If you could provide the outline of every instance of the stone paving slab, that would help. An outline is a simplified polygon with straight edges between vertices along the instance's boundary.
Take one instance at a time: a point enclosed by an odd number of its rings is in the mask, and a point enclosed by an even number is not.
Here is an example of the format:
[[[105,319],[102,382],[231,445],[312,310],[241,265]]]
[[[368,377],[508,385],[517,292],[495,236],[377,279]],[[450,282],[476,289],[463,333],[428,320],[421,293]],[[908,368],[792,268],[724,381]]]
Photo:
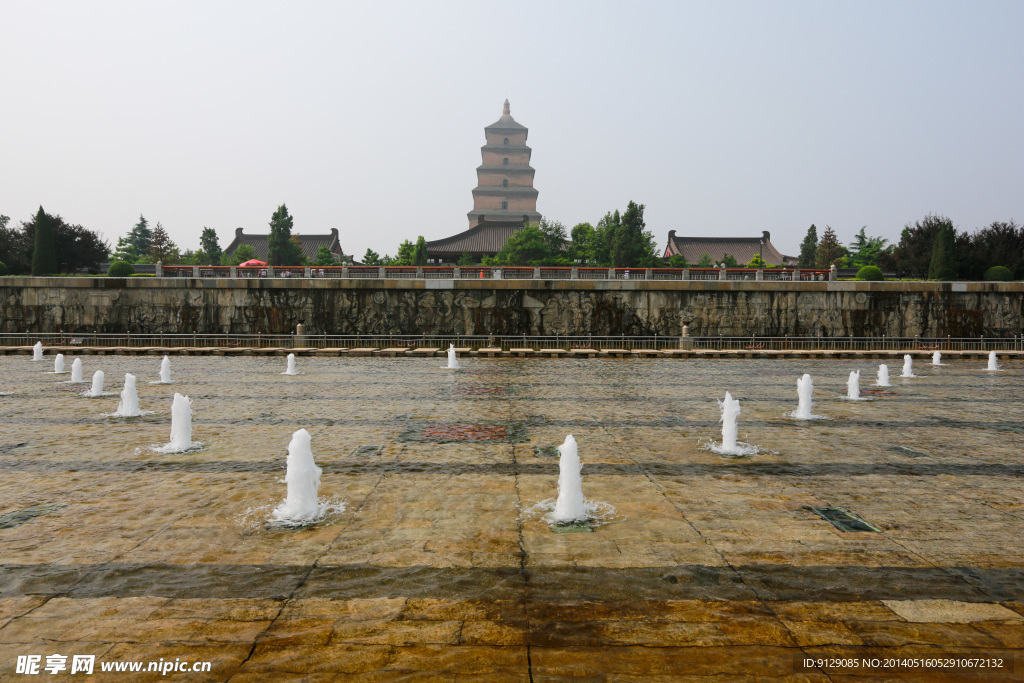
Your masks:
[[[0,516],[52,503],[45,513],[0,531],[0,680],[28,679],[13,673],[17,655],[92,654],[100,661],[209,660],[212,672],[187,674],[188,680],[708,680],[1024,680],[1024,555],[1019,542],[1024,502],[1024,416],[1016,361],[1004,373],[982,374],[973,360],[917,368],[920,378],[895,381],[892,393],[861,403],[842,399],[852,361],[595,359],[583,365],[572,359],[467,358],[459,372],[441,371],[435,358],[308,357],[299,377],[281,378],[280,358],[181,356],[172,361],[173,386],[150,385],[159,360],[146,356],[100,356],[86,360],[86,372],[104,368],[113,397],[86,400],[40,367],[16,357],[1,358],[0,441]],[[271,529],[261,522],[284,496],[284,452],[292,430],[309,428],[321,474],[321,496],[344,502],[347,508],[308,529]],[[585,495],[612,508],[588,533],[556,534],[543,518],[557,493],[558,459],[546,453],[569,433],[579,440]],[[719,430],[717,400],[728,389],[742,401],[740,437],[773,450],[747,459],[724,458],[702,448]],[[193,437],[206,443],[200,451],[166,457],[147,448],[168,438],[170,393],[193,397]],[[827,658],[1003,658],[1002,669],[842,668]],[[140,403],[154,414],[129,420],[109,419],[125,371],[139,375]],[[815,409],[830,419],[804,424],[784,416],[795,407],[795,379],[805,370],[815,375]],[[877,526],[881,533],[843,533],[807,509],[811,506],[842,506]],[[402,439],[427,427],[448,434],[444,443]],[[485,438],[495,426],[517,431],[517,440]],[[97,672],[94,680],[126,680],[126,674]],[[138,680],[186,678],[140,673]]]

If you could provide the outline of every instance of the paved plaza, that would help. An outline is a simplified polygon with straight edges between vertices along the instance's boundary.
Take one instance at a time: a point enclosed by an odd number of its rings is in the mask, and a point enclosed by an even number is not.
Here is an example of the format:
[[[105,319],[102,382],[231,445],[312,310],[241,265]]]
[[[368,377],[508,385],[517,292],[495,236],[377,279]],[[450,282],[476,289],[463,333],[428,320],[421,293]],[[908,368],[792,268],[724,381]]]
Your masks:
[[[53,357],[5,356],[0,363],[0,443],[0,680],[283,680],[677,681],[684,680],[1024,680],[1024,405],[1024,361],[1003,361],[1004,372],[985,372],[985,361],[956,359],[939,368],[917,361],[915,379],[901,379],[899,365],[890,363],[892,388],[872,388],[879,360],[462,359],[461,371],[442,369],[444,358],[298,358],[298,376],[283,376],[284,358],[174,356],[171,385],[158,385],[159,356],[84,357],[85,380],[103,369],[110,397],[86,398],[53,369]],[[285,448],[300,427],[311,432],[313,454],[323,470],[320,497],[345,506],[309,529],[270,528],[263,522],[284,495]],[[557,496],[558,458],[551,450],[571,432],[579,443],[585,496],[607,507],[590,529],[555,530],[544,519],[544,503]],[[703,447],[721,438],[718,405],[727,390],[741,402],[740,438],[765,450],[752,458],[722,457]],[[195,452],[164,456],[149,449],[168,442],[173,392],[193,398]],[[125,662],[209,662],[209,672],[123,673],[100,669]],[[806,371],[815,378],[814,412],[830,419],[802,422],[784,416],[796,407],[796,379]],[[125,372],[137,374],[143,418],[112,418]],[[842,531],[811,508],[844,508],[875,530]],[[845,400],[847,376],[858,368],[868,401]],[[76,654],[95,656],[93,676],[69,673]],[[50,655],[66,657],[66,670],[45,671]],[[16,672],[39,655],[37,676]]]

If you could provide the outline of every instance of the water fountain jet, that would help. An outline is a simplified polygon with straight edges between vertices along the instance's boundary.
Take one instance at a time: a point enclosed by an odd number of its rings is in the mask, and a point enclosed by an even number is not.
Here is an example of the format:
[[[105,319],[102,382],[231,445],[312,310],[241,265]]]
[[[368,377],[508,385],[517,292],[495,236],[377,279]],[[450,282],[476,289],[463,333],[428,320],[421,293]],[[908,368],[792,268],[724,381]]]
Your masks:
[[[43,347],[41,342],[37,341],[33,347],[33,356],[32,361],[44,361],[43,352]]]
[[[71,376],[70,383],[84,383],[82,362],[80,358],[76,358],[72,364]]]
[[[892,386],[890,382],[888,368],[886,364],[880,364],[877,377],[876,386],[885,387]]]
[[[315,463],[311,449],[311,436],[304,428],[294,432],[288,447],[285,481],[287,485],[287,497],[272,513],[269,521],[291,526],[299,526],[315,522],[322,511],[318,499],[318,493],[322,471]]]
[[[937,350],[933,352],[932,363],[933,366],[942,366],[941,357],[941,351]]]
[[[450,344],[447,354],[448,354],[448,360],[447,369],[460,369],[460,366],[457,357],[454,345]]]
[[[92,398],[103,396],[103,388],[105,376],[104,372],[100,370],[94,371],[94,373],[90,390],[84,393],[84,396]]]
[[[577,443],[570,433],[558,448],[560,456],[559,463],[558,496],[555,505],[552,518],[555,523],[563,525],[584,522],[588,519],[582,488],[581,470],[582,464],[579,458]]]
[[[809,420],[817,418],[812,412],[812,405],[813,383],[812,377],[808,374],[804,374],[802,377],[797,379],[798,407],[791,415],[794,419]]]
[[[160,379],[158,383],[165,384],[171,383],[170,364],[169,357],[165,355],[161,362],[161,368],[159,373]]]
[[[997,355],[995,351],[991,351],[988,357],[988,365],[986,369],[988,371],[1000,371],[997,360]]]
[[[280,374],[287,375],[297,375],[295,359],[294,353],[289,353],[287,357],[287,366],[286,370]]]
[[[916,377],[913,373],[912,367],[913,363],[912,358],[910,354],[905,354],[904,357],[904,365],[903,365],[901,377],[906,378],[912,378]]]
[[[65,367],[64,354],[59,353],[55,356],[54,363],[54,374],[65,374]]]
[[[203,444],[192,441],[192,416],[191,399],[187,396],[175,392],[172,403],[171,416],[170,443],[156,449],[159,453],[180,453],[197,448]]]
[[[860,400],[859,385],[859,370],[855,370],[850,373],[847,385],[848,385],[848,389],[847,398],[850,400]]]
[[[136,377],[130,373],[126,373],[124,381],[124,386],[120,395],[120,401],[117,409],[113,416],[118,417],[138,417],[151,411],[141,411],[139,408],[139,400],[136,387]]]

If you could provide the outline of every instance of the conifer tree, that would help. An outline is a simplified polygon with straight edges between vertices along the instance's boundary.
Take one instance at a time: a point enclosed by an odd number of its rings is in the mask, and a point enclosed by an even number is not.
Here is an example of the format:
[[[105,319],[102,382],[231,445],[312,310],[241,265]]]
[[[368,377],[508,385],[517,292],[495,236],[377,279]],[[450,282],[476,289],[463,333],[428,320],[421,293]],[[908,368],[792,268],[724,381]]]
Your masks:
[[[843,255],[843,249],[837,237],[835,232],[830,226],[826,226],[825,231],[817,248],[816,253],[816,261],[819,268],[829,268],[839,260]]]
[[[951,222],[946,222],[941,226],[936,235],[933,243],[932,254],[927,277],[932,280],[942,280],[946,281],[956,279],[957,274],[956,267],[956,251],[955,246],[956,234]]]
[[[201,252],[201,256],[208,265],[216,265],[220,263],[222,252],[217,235],[215,230],[204,226],[200,240]]]
[[[801,249],[798,261],[798,267],[803,268],[813,268],[816,263],[816,254],[818,246],[818,240],[816,227],[813,223],[809,228],[801,245]]]
[[[34,245],[31,263],[31,274],[35,276],[53,274],[58,272],[58,267],[55,236],[55,221],[53,217],[45,213],[41,205],[35,217],[35,224]]]
[[[152,262],[161,262],[166,265],[172,264],[178,260],[179,255],[177,246],[170,238],[168,234],[159,221],[154,230],[152,230],[148,254]]]
[[[140,214],[139,222],[135,225],[129,233],[128,239],[136,254],[140,255],[144,255],[148,253],[150,249],[150,244],[152,237],[152,231],[148,226],[148,222],[143,215]]]
[[[292,239],[293,218],[289,215],[286,205],[282,204],[275,211],[270,222],[270,233],[268,237],[268,260],[272,265],[287,266],[293,266],[302,265],[305,260],[302,254],[301,249]]]

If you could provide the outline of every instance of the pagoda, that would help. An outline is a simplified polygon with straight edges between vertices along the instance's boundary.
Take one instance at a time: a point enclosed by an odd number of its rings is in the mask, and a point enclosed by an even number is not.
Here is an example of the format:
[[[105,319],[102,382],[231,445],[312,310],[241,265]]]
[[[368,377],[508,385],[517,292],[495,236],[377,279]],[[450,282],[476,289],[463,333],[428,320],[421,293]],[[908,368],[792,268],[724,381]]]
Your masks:
[[[478,184],[473,190],[474,208],[468,214],[470,228],[483,224],[507,226],[513,224],[523,227],[528,224],[537,224],[542,216],[536,210],[538,192],[533,186],[535,170],[530,166],[531,150],[526,144],[528,129],[511,118],[509,102],[506,98],[501,117],[494,123],[484,128],[486,143],[482,148],[482,164],[477,168]]]

